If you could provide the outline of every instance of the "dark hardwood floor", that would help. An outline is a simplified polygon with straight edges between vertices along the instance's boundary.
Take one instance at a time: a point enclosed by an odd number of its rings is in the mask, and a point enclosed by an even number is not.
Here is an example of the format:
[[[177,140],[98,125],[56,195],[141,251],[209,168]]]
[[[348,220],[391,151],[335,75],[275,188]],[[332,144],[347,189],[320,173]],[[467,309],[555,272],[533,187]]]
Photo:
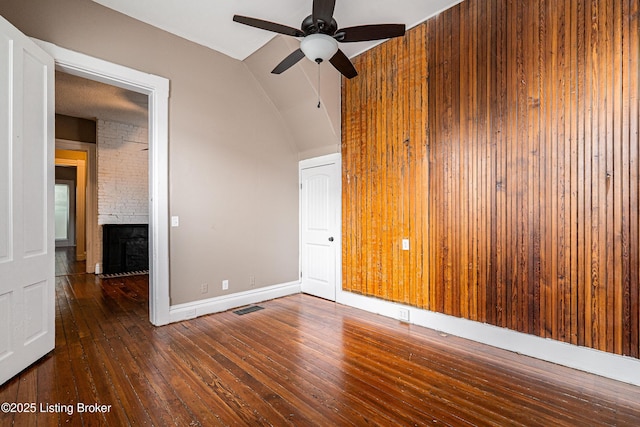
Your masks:
[[[285,425],[308,426],[369,425],[416,425],[635,426],[640,425],[640,388],[507,352],[301,294],[262,303],[263,310],[240,316],[231,311],[157,328],[148,323],[148,276],[101,280],[92,275],[70,274],[57,277],[56,349],[19,376],[0,387],[0,403],[36,403],[36,414],[0,413],[0,425],[57,425],[64,426],[113,425],[200,426],[223,425]],[[78,412],[78,404],[101,404],[105,412]]]
[[[76,261],[76,247],[57,247],[55,250],[55,273],[56,277],[59,276],[75,274],[81,274],[86,272],[86,261]]]

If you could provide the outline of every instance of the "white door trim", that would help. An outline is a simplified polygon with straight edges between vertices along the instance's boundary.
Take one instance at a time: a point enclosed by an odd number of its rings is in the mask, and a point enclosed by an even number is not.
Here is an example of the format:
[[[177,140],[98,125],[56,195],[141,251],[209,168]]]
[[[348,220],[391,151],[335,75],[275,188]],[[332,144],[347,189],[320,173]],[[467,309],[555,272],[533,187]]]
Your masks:
[[[168,113],[169,83],[168,79],[129,68],[66,49],[41,40],[33,39],[42,49],[54,58],[57,69],[71,74],[145,94],[149,96],[149,163],[150,219],[150,286],[149,313],[151,323],[157,326],[170,323],[169,310],[170,306],[169,289],[169,255],[168,150]]]
[[[337,207],[338,217],[336,220],[337,226],[334,239],[335,251],[335,285],[336,296],[342,288],[342,194],[342,186],[341,182],[335,195],[336,199],[334,202]],[[341,153],[330,154],[303,160],[299,162],[299,187],[302,183],[302,170],[333,164],[338,166],[340,183],[342,172]],[[300,198],[299,203],[299,267],[298,276],[302,286],[302,249],[303,245],[302,218],[302,201]]]

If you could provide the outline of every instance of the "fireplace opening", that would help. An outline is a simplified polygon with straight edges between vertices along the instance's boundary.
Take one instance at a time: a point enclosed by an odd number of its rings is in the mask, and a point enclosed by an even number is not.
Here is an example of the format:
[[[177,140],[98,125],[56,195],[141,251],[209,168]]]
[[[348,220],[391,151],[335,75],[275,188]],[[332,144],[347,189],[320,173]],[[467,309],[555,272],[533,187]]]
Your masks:
[[[110,274],[129,273],[133,272],[148,271],[149,267],[148,232],[148,224],[105,224],[103,227],[103,274]]]

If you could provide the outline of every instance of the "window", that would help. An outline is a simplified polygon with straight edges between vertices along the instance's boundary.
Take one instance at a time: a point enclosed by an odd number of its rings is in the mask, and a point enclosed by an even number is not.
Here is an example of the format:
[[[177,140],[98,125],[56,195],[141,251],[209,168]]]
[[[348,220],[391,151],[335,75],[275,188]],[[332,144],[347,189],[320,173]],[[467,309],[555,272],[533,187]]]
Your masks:
[[[55,240],[69,240],[70,201],[70,185],[65,183],[63,184],[55,183]]]

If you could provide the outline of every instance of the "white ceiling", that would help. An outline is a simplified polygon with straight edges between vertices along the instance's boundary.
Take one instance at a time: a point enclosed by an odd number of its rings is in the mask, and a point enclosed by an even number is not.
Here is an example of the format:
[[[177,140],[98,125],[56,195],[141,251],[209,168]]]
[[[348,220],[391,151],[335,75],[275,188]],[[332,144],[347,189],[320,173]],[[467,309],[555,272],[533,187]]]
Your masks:
[[[98,3],[134,18],[225,54],[236,59],[244,60],[274,37],[274,33],[249,27],[232,21],[233,14],[238,14],[275,22],[299,29],[304,18],[311,14],[312,0],[168,0],[92,0]],[[340,28],[366,24],[403,23],[410,28],[422,22],[433,15],[458,3],[463,0],[404,0],[400,1],[380,0],[337,0],[334,16]],[[342,43],[341,48],[347,56],[352,57],[374,46],[378,42]]]

